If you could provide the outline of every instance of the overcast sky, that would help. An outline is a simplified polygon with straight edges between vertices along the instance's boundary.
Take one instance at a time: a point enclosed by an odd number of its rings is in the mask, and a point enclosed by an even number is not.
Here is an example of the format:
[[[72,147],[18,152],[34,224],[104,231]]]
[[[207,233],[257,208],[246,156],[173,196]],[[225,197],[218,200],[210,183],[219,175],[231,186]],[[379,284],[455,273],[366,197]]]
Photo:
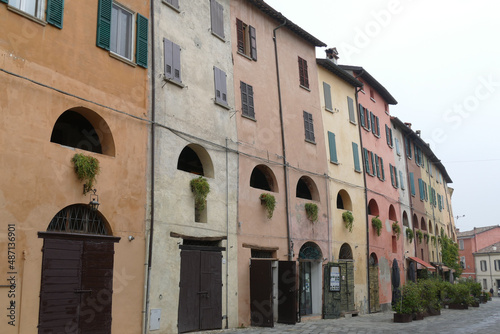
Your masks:
[[[362,66],[384,86],[399,103],[390,107],[391,114],[406,122],[412,123],[412,130],[422,130],[422,138],[431,144],[431,149],[444,164],[453,182],[450,186],[455,189],[452,200],[454,216],[464,216],[456,220],[456,225],[462,232],[477,227],[500,224],[495,209],[500,203],[496,197],[500,186],[500,113],[497,109],[500,104],[500,3],[492,0],[443,0],[439,1],[421,0],[265,0],[268,4],[330,47],[336,47],[340,54],[339,64]],[[324,48],[317,48],[317,57],[325,58]]]

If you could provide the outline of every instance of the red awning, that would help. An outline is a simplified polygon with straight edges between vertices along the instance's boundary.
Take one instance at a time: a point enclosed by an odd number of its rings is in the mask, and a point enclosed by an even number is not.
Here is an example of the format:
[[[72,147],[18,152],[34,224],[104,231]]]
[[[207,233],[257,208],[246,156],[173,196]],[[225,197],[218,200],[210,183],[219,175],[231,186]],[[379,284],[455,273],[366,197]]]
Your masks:
[[[444,265],[441,266],[441,267],[443,271],[450,271],[450,268]]]
[[[424,267],[426,269],[431,271],[435,271],[436,270],[435,267],[434,267],[428,263],[424,261],[419,258],[415,257],[409,257],[409,259],[414,261],[418,263]]]

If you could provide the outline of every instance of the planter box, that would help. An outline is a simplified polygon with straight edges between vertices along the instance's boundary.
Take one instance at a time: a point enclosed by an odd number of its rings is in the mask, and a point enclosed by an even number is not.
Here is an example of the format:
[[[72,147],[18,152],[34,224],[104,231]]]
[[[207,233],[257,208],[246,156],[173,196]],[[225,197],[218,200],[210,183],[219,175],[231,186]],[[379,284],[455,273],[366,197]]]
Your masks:
[[[395,313],[394,316],[394,322],[397,323],[406,323],[411,322],[413,318],[413,314],[399,314]]]
[[[441,311],[439,310],[433,309],[429,309],[427,312],[428,315],[431,316],[436,316],[441,315]]]
[[[476,301],[474,302],[469,306],[475,307],[479,307],[479,303],[480,302]]]
[[[460,309],[458,310],[468,309],[468,305],[460,304],[456,304],[450,303],[449,305],[449,309]]]
[[[413,319],[414,320],[423,320],[424,318],[424,313],[415,313]]]

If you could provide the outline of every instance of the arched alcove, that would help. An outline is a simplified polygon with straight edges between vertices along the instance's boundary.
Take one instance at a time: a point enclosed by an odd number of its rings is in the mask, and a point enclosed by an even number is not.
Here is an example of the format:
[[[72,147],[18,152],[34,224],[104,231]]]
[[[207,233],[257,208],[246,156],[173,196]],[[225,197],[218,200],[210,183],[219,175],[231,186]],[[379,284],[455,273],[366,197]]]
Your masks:
[[[419,225],[418,218],[416,214],[414,214],[412,219],[412,223],[413,229],[419,229]]]
[[[181,152],[178,159],[177,168],[179,170],[211,178],[215,177],[214,176],[214,170],[212,160],[210,156],[204,147],[200,145],[196,144],[190,144],[185,146]]]
[[[408,216],[406,211],[403,211],[403,225],[407,227],[409,227],[409,223]]]
[[[67,110],[59,116],[54,125],[52,131],[50,141],[62,145],[101,154],[115,156],[115,147],[113,137],[110,128],[104,119],[94,111],[83,107],[78,107]]]
[[[252,171],[250,179],[250,186],[254,188],[275,192],[278,192],[278,190],[276,178],[272,170],[268,166],[264,165],[257,165]]]
[[[398,220],[397,217],[395,209],[393,205],[391,204],[389,207],[389,219],[393,221],[397,221]]]
[[[421,219],[421,222],[420,227],[422,231],[427,231],[427,227],[426,222],[423,216]]]
[[[298,180],[296,188],[296,197],[306,199],[317,201],[319,201],[319,193],[316,185],[312,179],[307,176],[303,176]]]
[[[347,191],[343,189],[342,189],[338,192],[337,197],[337,209],[342,209],[352,211],[352,202],[350,197]]]
[[[368,214],[371,215],[375,216],[379,216],[379,208],[377,203],[375,199],[371,199],[369,202],[368,207]]]
[[[429,219],[429,224],[428,222],[429,228],[429,234],[433,233],[433,225],[431,221]]]
[[[316,243],[312,242],[307,242],[300,248],[299,255],[299,259],[306,260],[322,260],[322,252],[320,248]]]
[[[112,235],[111,228],[106,220],[99,211],[95,211],[90,209],[89,205],[85,204],[76,204],[65,207],[56,214],[48,225],[47,232],[53,232],[74,233],[98,235]]]
[[[353,259],[353,255],[352,250],[349,244],[348,243],[344,243],[341,247],[339,253],[339,259],[347,259],[351,260]]]
[[[373,266],[378,265],[378,258],[377,256],[374,252],[370,254],[369,261],[369,265]]]

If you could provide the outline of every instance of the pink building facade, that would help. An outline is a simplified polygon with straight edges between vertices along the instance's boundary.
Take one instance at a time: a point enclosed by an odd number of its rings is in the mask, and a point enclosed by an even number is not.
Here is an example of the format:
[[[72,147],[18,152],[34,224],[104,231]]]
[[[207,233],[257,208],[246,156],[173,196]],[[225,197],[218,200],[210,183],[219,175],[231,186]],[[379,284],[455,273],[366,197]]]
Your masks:
[[[457,236],[459,248],[459,255],[463,270],[461,277],[470,278],[476,279],[476,268],[473,253],[477,252],[482,249],[495,243],[500,240],[500,225],[475,228],[473,230],[461,232],[457,229]]]

